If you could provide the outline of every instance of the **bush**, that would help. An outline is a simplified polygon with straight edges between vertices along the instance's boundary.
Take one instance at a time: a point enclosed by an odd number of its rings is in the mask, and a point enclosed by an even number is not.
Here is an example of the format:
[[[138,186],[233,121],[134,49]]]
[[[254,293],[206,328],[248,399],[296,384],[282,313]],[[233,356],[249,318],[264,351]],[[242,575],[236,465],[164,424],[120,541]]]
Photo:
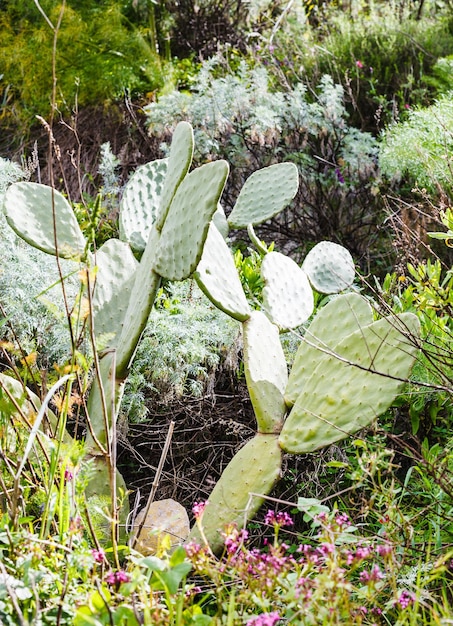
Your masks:
[[[388,176],[396,178],[401,186],[406,186],[409,191],[415,186],[424,189],[432,195],[436,196],[443,192],[451,194],[453,187],[452,153],[453,149],[453,104],[450,93],[438,99],[431,107],[411,110],[406,121],[392,126],[383,135],[379,159],[382,172]]]
[[[373,3],[362,9],[357,2],[354,8],[342,11],[332,7],[313,28],[288,21],[285,28],[280,29],[273,40],[271,49],[262,45],[257,54],[257,63],[267,63],[278,80],[284,84],[301,81],[313,89],[323,74],[328,74],[344,88],[346,103],[352,125],[377,134],[386,124],[404,117],[407,106],[429,105],[433,98],[446,89],[446,77],[440,75],[435,62],[451,53],[453,38],[451,23],[451,7],[446,6],[424,11],[420,19],[415,19],[412,2],[408,10],[399,10],[403,3]]]
[[[271,90],[269,72],[264,68],[249,68],[245,62],[241,63],[237,74],[221,74],[220,57],[215,57],[204,64],[192,88],[192,93],[174,91],[145,107],[151,136],[160,136],[168,132],[169,126],[184,118],[193,125],[196,139],[196,160],[226,158],[233,168],[224,200],[226,210],[231,209],[245,179],[255,170],[279,161],[292,161],[297,164],[300,174],[300,188],[295,203],[276,220],[260,230],[281,248],[300,253],[303,247],[324,239],[335,241],[347,247],[360,262],[364,262],[380,219],[380,200],[378,194],[377,143],[370,134],[361,132],[349,125],[344,103],[344,90],[327,76],[323,77],[313,98],[301,83],[283,93]]]
[[[100,3],[67,3],[58,32],[58,43],[56,55],[57,103],[59,110],[65,113],[71,112],[75,104],[82,106],[120,97],[127,91],[133,94],[150,91],[162,85],[163,79],[161,62],[141,32],[125,20],[121,10],[121,4],[115,0],[104,0]],[[0,51],[0,72],[2,76],[0,100],[9,97],[9,105],[5,112],[9,116],[27,123],[37,114],[46,117],[49,113],[53,82],[52,69],[53,43],[54,33],[33,3],[21,2],[5,2],[0,9],[0,28],[2,32],[2,45]],[[57,25],[61,8],[48,0],[41,4],[52,25]]]

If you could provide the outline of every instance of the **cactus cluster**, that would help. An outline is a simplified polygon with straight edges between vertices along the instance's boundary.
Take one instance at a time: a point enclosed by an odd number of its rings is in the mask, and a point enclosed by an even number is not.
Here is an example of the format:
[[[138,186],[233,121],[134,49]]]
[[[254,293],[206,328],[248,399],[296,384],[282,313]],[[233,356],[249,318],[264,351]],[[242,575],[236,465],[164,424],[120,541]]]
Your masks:
[[[225,523],[235,521],[240,525],[260,507],[263,495],[268,493],[280,476],[283,452],[307,453],[347,436],[368,424],[389,406],[409,373],[418,348],[410,338],[418,334],[418,320],[410,314],[376,320],[367,300],[354,292],[335,296],[319,311],[307,329],[289,374],[278,334],[306,324],[314,312],[313,289],[324,294],[338,294],[353,284],[354,263],[346,248],[324,241],[310,251],[301,267],[282,254],[265,250],[254,235],[253,227],[269,219],[286,207],[298,190],[298,172],[295,164],[283,163],[264,168],[248,178],[228,219],[219,203],[229,168],[224,160],[209,163],[189,172],[193,150],[193,133],[189,124],[182,122],[175,129],[169,158],[139,167],[126,186],[120,208],[120,240],[110,240],[97,251],[90,250],[67,200],[52,188],[30,183],[14,183],[5,195],[5,213],[12,228],[30,244],[52,254],[72,258],[97,271],[90,295],[94,337],[103,339],[97,375],[89,395],[88,410],[92,430],[87,436],[88,449],[101,461],[92,491],[101,490],[106,478],[99,449],[108,449],[110,426],[121,400],[122,390],[162,278],[179,281],[193,275],[202,290],[216,306],[242,324],[245,374],[257,423],[257,433],[232,459],[212,492],[202,518],[203,533],[214,551],[221,547],[220,531]],[[230,228],[247,228],[263,256],[261,271],[264,284],[261,311],[251,311],[225,238]],[[196,538],[201,529],[194,528],[190,536]]]
[[[346,437],[364,427],[388,408],[408,377],[418,350],[419,321],[411,312],[376,320],[369,300],[352,290],[341,294],[352,285],[355,277],[354,263],[348,251],[336,243],[321,242],[310,251],[301,266],[278,252],[269,252],[254,237],[253,226],[273,216],[297,191],[297,170],[287,163],[262,170],[247,180],[239,198],[239,208],[235,207],[228,219],[228,227],[247,228],[262,254],[261,274],[264,284],[262,295],[262,310],[252,311],[248,306],[228,248],[223,237],[211,226],[200,263],[194,275],[200,287],[215,305],[243,324],[243,355],[246,380],[257,423],[257,433],[232,459],[210,495],[200,523],[192,529],[190,539],[208,539],[212,551],[220,550],[223,544],[221,531],[225,524],[234,522],[240,526],[256,512],[280,476],[282,453],[300,454],[314,451]],[[313,289],[324,294],[336,294],[314,317],[305,332],[289,375],[279,333],[297,328],[311,319],[314,309]],[[274,190],[281,194],[282,205],[278,205]]]

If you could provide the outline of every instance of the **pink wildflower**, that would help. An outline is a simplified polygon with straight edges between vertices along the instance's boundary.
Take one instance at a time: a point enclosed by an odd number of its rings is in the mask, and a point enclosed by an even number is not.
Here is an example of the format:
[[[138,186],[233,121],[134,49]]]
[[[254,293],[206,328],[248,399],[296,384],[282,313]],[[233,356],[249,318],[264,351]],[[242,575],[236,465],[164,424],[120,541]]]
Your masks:
[[[294,522],[292,518],[288,513],[284,512],[276,512],[270,509],[265,516],[265,524],[277,526],[282,527],[293,526]]]
[[[95,562],[100,563],[104,562],[105,554],[103,550],[94,549],[90,551],[93,557]]]
[[[247,626],[273,626],[280,620],[280,616],[276,611],[271,613],[264,613],[255,617],[253,617],[247,622]]]
[[[197,520],[201,518],[203,514],[205,508],[207,504],[207,501],[203,502],[196,502],[193,504],[192,511],[194,515]]]
[[[396,602],[403,610],[407,608],[410,604],[414,602],[415,598],[414,594],[407,591],[408,590],[403,590],[400,595],[397,601]]]
[[[122,570],[119,570],[115,572],[111,571],[106,575],[105,580],[108,584],[118,586],[122,583],[129,582],[130,578],[128,574]]]
[[[360,69],[362,69],[364,66],[365,65],[361,62],[363,61],[357,60],[356,62],[356,66]]]

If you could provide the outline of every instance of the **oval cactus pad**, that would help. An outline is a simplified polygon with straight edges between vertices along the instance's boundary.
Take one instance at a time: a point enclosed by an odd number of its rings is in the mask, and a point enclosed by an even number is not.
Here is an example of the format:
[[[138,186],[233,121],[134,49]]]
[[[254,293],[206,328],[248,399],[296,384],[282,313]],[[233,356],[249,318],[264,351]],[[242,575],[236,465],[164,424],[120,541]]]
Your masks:
[[[244,366],[247,385],[257,421],[259,433],[276,433],[280,432],[286,410],[283,394],[288,380],[287,366],[279,335],[278,328],[268,320],[266,316],[260,311],[253,311],[250,318],[243,324]]]
[[[333,353],[323,357],[307,381],[284,425],[279,441],[285,451],[298,454],[310,452],[331,444],[352,434],[367,425],[386,410],[400,391],[410,372],[418,351],[417,342],[410,338],[419,336],[419,322],[417,317],[410,313],[403,313],[398,316],[391,316],[375,322],[351,334],[337,345]]]
[[[79,260],[84,256],[86,249],[86,240],[79,226],[73,210],[67,200],[60,192],[42,184],[27,182],[21,182],[10,185],[5,195],[4,204],[7,221],[16,233],[29,244],[47,253],[70,259]]]
[[[173,134],[168,162],[168,166],[167,173],[162,191],[156,227],[160,231],[165,220],[171,203],[179,186],[189,170],[193,158],[194,142],[193,131],[192,126],[185,121],[178,123]]]
[[[96,279],[93,296],[93,318],[96,337],[103,335],[113,335],[109,345],[114,341],[114,337],[120,333],[134,283],[134,278],[138,263],[127,243],[114,239],[109,239],[96,253],[93,262],[97,267]]]
[[[120,239],[129,243],[132,249],[139,252],[143,251],[148,241],[151,228],[156,221],[159,209],[161,196],[168,165],[168,159],[159,159],[138,167],[126,184],[120,204],[119,225]]]
[[[302,268],[306,273],[314,289],[319,292],[325,294],[338,293],[352,285],[355,275],[355,269],[354,262],[351,255],[347,249],[340,245],[332,242],[324,241],[315,245],[305,258],[303,263]]]
[[[313,292],[307,276],[303,270],[290,258],[277,252],[270,252],[262,259],[261,274],[265,284],[262,294],[263,298],[263,308],[270,320],[282,330],[294,329],[307,321],[313,312],[314,302]]]
[[[221,533],[227,524],[235,523],[240,529],[245,522],[253,517],[263,503],[263,499],[249,494],[268,494],[280,476],[282,453],[277,441],[277,435],[266,435],[258,434],[252,439],[237,453],[224,470],[221,477],[215,486],[209,498],[200,521],[204,534],[213,552],[217,553],[222,550],[223,544]],[[189,540],[202,541],[199,529],[196,525],[189,534]]]
[[[194,274],[194,277],[200,288],[217,307],[235,319],[243,321],[249,318],[251,311],[241,284],[232,254],[221,234],[212,222],[209,227],[208,234],[205,242],[201,259]]]
[[[293,406],[306,384],[311,375],[323,358],[328,358],[328,353],[333,352],[340,341],[360,328],[367,326],[373,322],[373,311],[367,299],[356,293],[341,294],[335,297],[319,310],[306,331],[297,351],[289,377],[288,383],[285,393],[285,401],[288,406]]]
[[[279,163],[256,171],[248,178],[242,188],[232,211],[228,218],[228,223],[231,228],[245,228],[250,224],[259,224],[272,218],[287,206],[297,193],[299,182],[298,168],[292,163]]]
[[[229,172],[229,166],[225,161],[219,160],[201,166],[187,175],[179,186],[172,202],[162,230],[154,267],[155,271],[164,278],[171,280],[183,280],[194,272],[200,260],[204,243],[212,216],[215,212]]]

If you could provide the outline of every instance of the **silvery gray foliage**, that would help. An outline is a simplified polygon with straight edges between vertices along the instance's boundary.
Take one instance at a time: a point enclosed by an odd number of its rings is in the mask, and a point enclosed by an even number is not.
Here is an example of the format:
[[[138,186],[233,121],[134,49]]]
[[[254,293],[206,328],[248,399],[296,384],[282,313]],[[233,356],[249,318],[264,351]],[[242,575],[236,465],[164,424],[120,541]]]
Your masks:
[[[1,205],[3,196],[8,186],[13,183],[25,178],[25,174],[21,168],[15,163],[4,158],[0,157],[0,207]]]
[[[121,409],[122,414],[127,416],[130,423],[143,421],[146,417],[145,395],[163,403],[185,396],[199,397],[210,392],[209,386],[214,380],[213,374],[225,359],[236,339],[240,329],[238,323],[215,308],[192,280],[187,282],[167,284],[167,292],[160,295],[138,348],[125,388]]]
[[[147,105],[145,109],[151,134],[162,134],[169,125],[184,119],[188,120],[194,128],[196,149],[199,157],[205,158],[218,153],[222,144],[230,142],[234,145],[234,135],[239,128],[247,140],[264,147],[271,145],[292,132],[304,132],[317,135],[321,132],[327,135],[341,133],[343,157],[352,168],[365,167],[373,164],[377,155],[377,143],[371,135],[349,127],[344,102],[344,91],[342,86],[334,83],[331,77],[326,75],[320,80],[318,97],[314,101],[303,84],[297,84],[294,88],[283,93],[271,90],[269,73],[265,67],[250,68],[242,61],[238,73],[216,78],[215,71],[219,62],[217,57],[204,62],[194,82],[191,93],[174,91]],[[302,153],[305,147],[301,145],[297,151]]]
[[[100,148],[100,161],[98,171],[102,178],[102,189],[103,195],[109,197],[113,200],[117,198],[120,190],[119,181],[117,170],[121,163],[117,156],[112,151],[110,142],[104,142]]]

